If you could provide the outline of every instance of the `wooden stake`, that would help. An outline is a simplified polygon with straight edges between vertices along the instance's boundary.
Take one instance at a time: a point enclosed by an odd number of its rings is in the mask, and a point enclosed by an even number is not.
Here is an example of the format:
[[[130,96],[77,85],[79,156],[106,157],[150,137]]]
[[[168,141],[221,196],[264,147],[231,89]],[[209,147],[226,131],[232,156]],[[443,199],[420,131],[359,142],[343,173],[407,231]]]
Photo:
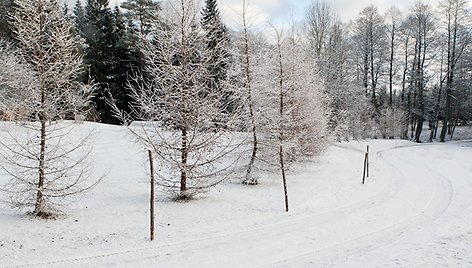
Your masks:
[[[366,177],[369,177],[369,145],[367,145],[367,155],[366,159],[367,157],[366,164],[367,173],[366,171]]]
[[[149,159],[150,165],[150,175],[151,179],[150,184],[150,241],[154,240],[154,232],[155,228],[154,217],[154,190],[155,186],[154,171],[153,159],[151,150],[148,150]]]
[[[287,182],[286,178],[284,161],[283,154],[283,147],[281,143],[279,149],[279,154],[280,160],[281,170],[283,182],[284,191],[285,205],[285,211],[288,212],[289,210],[288,195],[287,186]]]

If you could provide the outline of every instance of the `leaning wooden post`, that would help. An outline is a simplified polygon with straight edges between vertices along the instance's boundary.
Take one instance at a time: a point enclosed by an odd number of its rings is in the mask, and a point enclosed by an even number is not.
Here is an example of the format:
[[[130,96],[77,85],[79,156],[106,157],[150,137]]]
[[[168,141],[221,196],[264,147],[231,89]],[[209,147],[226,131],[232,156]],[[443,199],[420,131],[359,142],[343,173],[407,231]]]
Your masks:
[[[283,146],[281,143],[279,149],[280,164],[283,182],[284,193],[285,207],[285,211],[288,212],[289,210],[288,195],[287,186],[287,182],[286,178],[284,161],[283,154]]]
[[[366,159],[367,157],[366,164],[367,173],[366,171],[366,177],[369,177],[369,145],[367,145],[367,155]]]
[[[149,159],[150,165],[150,179],[151,177],[150,186],[150,241],[154,240],[154,231],[155,227],[154,218],[154,186],[155,182],[154,175],[154,170],[153,159],[151,150],[148,150]]]
[[[366,183],[365,182],[366,174],[367,167],[367,163],[368,153],[365,153],[364,161],[363,170],[363,175],[362,184]]]

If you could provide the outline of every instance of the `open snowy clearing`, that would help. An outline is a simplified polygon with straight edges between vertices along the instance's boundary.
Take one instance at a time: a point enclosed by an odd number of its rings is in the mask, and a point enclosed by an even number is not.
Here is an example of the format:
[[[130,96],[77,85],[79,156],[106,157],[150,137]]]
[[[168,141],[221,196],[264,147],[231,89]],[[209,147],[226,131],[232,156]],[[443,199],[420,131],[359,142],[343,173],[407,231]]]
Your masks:
[[[396,140],[376,140],[335,144],[330,147],[324,157],[289,174],[288,181],[290,212],[284,213],[282,182],[278,174],[262,176],[260,185],[253,187],[242,186],[236,178],[213,189],[203,197],[188,203],[174,203],[161,193],[156,203],[156,241],[148,241],[148,186],[146,153],[127,136],[126,128],[89,123],[77,126],[77,133],[95,129],[95,150],[93,154],[96,174],[108,174],[103,182],[57,220],[38,220],[4,207],[0,208],[0,267],[139,267],[288,267],[472,267],[472,165],[472,142],[466,141],[441,144],[418,144]],[[361,184],[363,154],[366,144],[370,145],[371,174],[365,185]],[[2,185],[9,178],[2,174],[0,180]],[[0,135],[9,125],[2,123]]]

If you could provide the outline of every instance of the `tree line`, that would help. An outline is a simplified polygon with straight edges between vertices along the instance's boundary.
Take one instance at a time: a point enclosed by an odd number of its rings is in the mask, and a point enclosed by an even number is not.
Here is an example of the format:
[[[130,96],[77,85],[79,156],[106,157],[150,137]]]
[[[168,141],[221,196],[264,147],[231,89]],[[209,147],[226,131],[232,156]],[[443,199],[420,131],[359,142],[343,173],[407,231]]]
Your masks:
[[[404,15],[395,5],[382,14],[375,5],[370,5],[361,10],[355,19],[348,23],[341,22],[332,6],[327,1],[316,1],[308,8],[305,24],[307,36],[311,43],[315,58],[319,63],[326,85],[327,90],[332,99],[333,112],[331,120],[335,126],[341,126],[345,129],[352,128],[346,120],[358,107],[365,125],[356,128],[367,130],[371,133],[351,131],[354,135],[410,139],[416,142],[427,141],[422,136],[423,125],[427,123],[430,131],[428,142],[438,138],[441,142],[453,137],[455,126],[469,122],[471,117],[471,101],[469,97],[471,86],[471,35],[472,23],[469,2],[462,0],[442,0],[435,6],[418,1],[410,6],[408,12]],[[369,104],[361,104],[359,100],[352,100],[352,95],[362,90]]]

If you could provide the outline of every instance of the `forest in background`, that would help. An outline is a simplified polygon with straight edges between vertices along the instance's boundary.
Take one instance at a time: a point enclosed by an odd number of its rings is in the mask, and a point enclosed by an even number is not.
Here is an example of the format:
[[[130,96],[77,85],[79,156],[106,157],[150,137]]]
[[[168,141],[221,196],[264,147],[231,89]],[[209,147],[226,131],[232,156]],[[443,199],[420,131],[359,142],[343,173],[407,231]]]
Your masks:
[[[329,100],[329,126],[340,138],[397,137],[419,141],[423,125],[427,124],[431,131],[430,140],[437,139],[444,141],[447,135],[453,136],[454,126],[467,123],[471,116],[470,90],[472,73],[471,38],[471,15],[467,0],[443,0],[436,7],[422,2],[413,3],[407,14],[403,14],[394,6],[382,15],[374,5],[363,8],[355,19],[347,23],[342,23],[334,8],[326,1],[316,1],[307,9],[304,22],[289,22],[291,29],[277,29],[285,41],[293,37],[304,44],[299,53],[316,63],[315,79],[321,79],[326,94]],[[144,41],[162,42],[155,35],[154,30],[164,27],[166,22],[164,17],[173,12],[171,3],[147,0],[128,0],[113,9],[106,0],[89,0],[84,3],[77,0],[73,8],[63,5],[63,16],[73,23],[78,51],[83,55],[85,67],[80,79],[85,83],[94,83],[92,102],[87,118],[105,123],[120,124],[106,100],[112,94],[120,109],[130,111],[131,103],[129,82],[137,73],[144,74],[144,56],[142,50]],[[252,30],[252,19],[256,16],[246,3],[242,3],[240,29],[229,29],[223,24],[216,1],[205,1],[202,10],[196,14],[194,23],[202,37],[200,41],[212,46],[220,39],[225,40],[224,45],[218,45],[218,52],[228,59],[223,63],[213,65],[216,82],[231,77],[233,88],[246,83],[244,76],[237,73],[238,67],[242,68],[244,64],[244,40],[246,35],[250,46],[248,52],[255,61],[267,55],[267,51],[275,49],[275,32],[269,26],[264,32]],[[14,11],[13,0],[2,0],[0,11],[0,34],[4,39],[13,40],[13,35],[9,25],[8,14]],[[260,73],[257,82],[264,78]]]

